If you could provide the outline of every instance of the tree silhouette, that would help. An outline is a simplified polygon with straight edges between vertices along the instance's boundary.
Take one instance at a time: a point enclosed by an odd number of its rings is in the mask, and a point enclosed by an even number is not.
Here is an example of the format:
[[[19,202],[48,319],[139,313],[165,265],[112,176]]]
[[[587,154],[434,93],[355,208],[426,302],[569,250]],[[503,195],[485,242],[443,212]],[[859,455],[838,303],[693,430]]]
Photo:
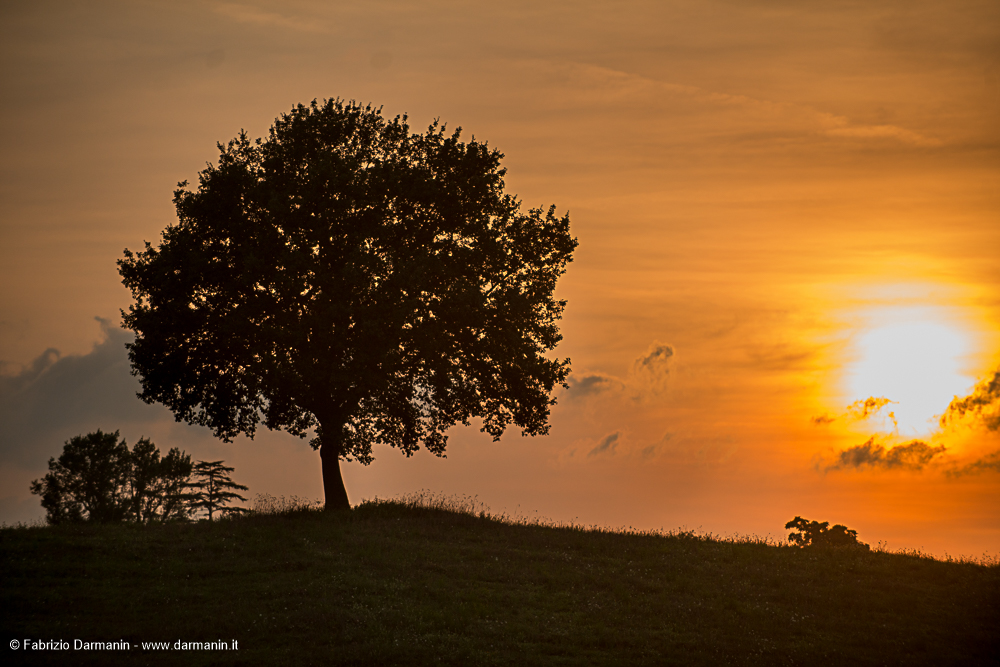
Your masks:
[[[226,489],[241,490],[248,490],[247,486],[234,483],[228,473],[234,472],[234,468],[222,466],[223,461],[210,462],[200,461],[194,465],[192,475],[196,480],[187,484],[186,487],[199,490],[191,493],[188,503],[189,507],[194,510],[203,510],[207,512],[209,520],[214,520],[214,513],[228,514],[241,513],[246,511],[242,508],[232,508],[225,505],[237,499],[245,502],[245,497]]]
[[[192,471],[191,457],[173,448],[161,459],[159,449],[147,438],[142,438],[134,445],[130,456],[131,466],[130,485],[131,489],[130,518],[140,522],[186,518],[189,512],[187,505],[188,496],[185,492],[185,485]]]
[[[809,521],[797,516],[786,524],[784,528],[798,531],[789,534],[788,541],[801,547],[836,547],[851,546],[869,548],[867,544],[862,543],[857,540],[857,531],[849,529],[845,525],[837,524],[830,528],[828,522]]]
[[[42,496],[42,506],[47,510],[47,521],[52,524],[87,521],[102,523],[125,521],[145,522],[183,518],[187,515],[183,487],[192,470],[191,457],[174,448],[162,459],[156,446],[146,438],[140,439],[130,452],[124,438],[119,442],[119,432],[107,433],[98,430],[85,436],[77,436],[66,442],[58,459],[50,458],[48,475],[31,483],[31,493]]]
[[[179,222],[165,230],[160,244],[119,259],[119,270],[135,301],[122,321],[137,334],[128,352],[144,401],[165,403],[179,420],[206,426],[226,442],[242,432],[252,438],[259,423],[301,436],[315,426],[312,445],[320,451],[327,508],[350,508],[340,469],[340,458],[370,463],[374,443],[388,444],[409,456],[421,446],[443,456],[449,426],[480,417],[483,430],[498,440],[512,422],[526,435],[546,434],[553,386],[565,383],[570,361],[544,357],[561,339],[557,324],[566,302],[553,299],[554,288],[578,242],[569,233],[569,216],[557,217],[554,209],[521,211],[519,200],[504,193],[502,154],[473,139],[465,144],[435,121],[424,134],[410,134],[405,116],[386,121],[379,110],[337,100],[314,101],[277,118],[266,140],[251,141],[244,132],[220,149],[219,161],[200,172],[197,191],[181,183],[174,197]]]

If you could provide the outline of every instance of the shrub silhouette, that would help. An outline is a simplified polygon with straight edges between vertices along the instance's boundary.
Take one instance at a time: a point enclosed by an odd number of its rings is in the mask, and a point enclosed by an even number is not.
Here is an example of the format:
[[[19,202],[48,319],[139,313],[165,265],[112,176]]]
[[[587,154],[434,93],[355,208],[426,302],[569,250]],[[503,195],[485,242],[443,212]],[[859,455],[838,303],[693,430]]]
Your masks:
[[[798,532],[789,533],[788,541],[800,547],[859,547],[867,550],[870,546],[857,540],[857,531],[849,529],[843,525],[839,524],[829,527],[829,522],[810,521],[798,516],[784,525],[786,529],[794,529]]]

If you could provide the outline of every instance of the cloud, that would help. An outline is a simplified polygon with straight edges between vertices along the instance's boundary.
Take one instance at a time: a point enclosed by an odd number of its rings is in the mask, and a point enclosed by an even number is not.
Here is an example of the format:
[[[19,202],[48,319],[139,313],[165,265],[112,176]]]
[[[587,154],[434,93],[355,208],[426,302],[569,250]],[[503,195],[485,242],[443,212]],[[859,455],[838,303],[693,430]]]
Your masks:
[[[938,147],[944,144],[939,138],[926,136],[914,130],[887,123],[871,124],[859,123],[847,117],[804,104],[775,101],[758,97],[710,90],[690,85],[666,82],[641,75],[591,64],[576,63],[560,64],[556,66],[567,70],[567,78],[576,85],[581,93],[591,95],[599,91],[603,99],[613,102],[629,99],[642,99],[648,103],[663,96],[676,99],[689,100],[706,108],[729,109],[743,116],[746,122],[759,131],[748,133],[753,135],[766,128],[787,136],[821,136],[836,140],[873,141],[888,141],[916,147]],[[529,61],[534,68],[553,67],[551,63]]]
[[[674,354],[674,347],[654,341],[649,348],[644,356],[638,358],[635,362],[636,368],[662,369],[662,372],[668,372],[666,366],[670,359]]]
[[[621,433],[619,430],[614,433],[604,436],[599,442],[588,454],[589,457],[604,453],[613,453],[618,446]]]
[[[866,419],[870,416],[878,413],[884,407],[894,402],[887,398],[883,397],[870,397],[863,400],[859,400],[847,406],[847,414],[858,420]]]
[[[869,397],[865,399],[856,401],[847,406],[844,414],[838,417],[825,413],[823,415],[811,417],[810,421],[817,426],[826,426],[840,419],[846,419],[852,421],[861,421],[879,413],[886,406],[896,402],[884,397]],[[887,416],[894,424],[898,425],[894,412],[889,412]]]
[[[673,346],[654,340],[643,355],[634,360],[627,383],[635,401],[651,398],[656,396],[666,389],[666,381],[670,373],[675,351]]]
[[[826,470],[874,468],[920,470],[935,457],[946,452],[946,447],[942,445],[934,447],[920,440],[916,440],[888,449],[876,443],[874,436],[863,444],[840,452],[835,463],[826,467]]]
[[[639,453],[642,458],[650,458],[662,452],[666,448],[668,444],[674,437],[674,433],[670,432],[666,432],[660,440],[649,445],[641,449]]]
[[[565,461],[573,460],[579,462],[600,457],[612,457],[636,461],[648,460],[660,457],[671,452],[675,434],[668,432],[654,442],[643,438],[637,439],[627,426],[597,438],[589,437],[578,440],[561,452],[560,457]]]
[[[981,458],[963,466],[946,471],[947,476],[961,476],[974,474],[978,474],[991,471],[1000,472],[1000,449]]]
[[[594,395],[614,389],[622,388],[625,384],[620,380],[612,376],[599,373],[593,373],[578,377],[571,375],[568,380],[569,388],[569,396],[572,398],[582,398],[589,395]]]
[[[888,139],[920,147],[941,146],[942,142],[936,138],[928,137],[902,127],[887,124],[873,125],[851,125],[849,120],[845,117],[824,113],[818,113],[817,117],[820,123],[825,126],[824,134],[833,137],[859,139]]]
[[[996,371],[993,377],[978,384],[971,394],[963,398],[955,397],[940,418],[940,424],[943,428],[950,423],[967,417],[991,431],[1000,430],[1000,371]]]
[[[810,351],[799,351],[786,344],[763,346],[759,345],[749,346],[748,355],[755,368],[767,371],[794,371],[807,369],[816,355]]]
[[[221,3],[215,6],[214,11],[242,23],[250,23],[260,25],[287,28],[303,32],[328,32],[326,28],[319,24],[294,17],[287,16],[273,12],[264,11],[250,6],[234,3]]]
[[[608,374],[597,372],[589,373],[578,376],[572,374],[568,380],[569,388],[567,392],[568,399],[581,399],[602,394],[611,394],[608,398],[612,400],[626,396],[634,401],[640,401],[659,394],[665,387],[665,381],[670,372],[670,365],[675,354],[675,347],[654,340],[645,352],[633,361],[632,368],[625,380]]]
[[[165,408],[145,404],[135,396],[140,387],[138,382],[131,374],[125,345],[133,335],[98,317],[105,338],[89,354],[61,357],[58,351],[50,348],[37,357],[26,369],[15,375],[0,376],[0,461],[32,466],[59,452],[63,443],[72,436],[100,428],[109,431],[114,431],[126,423],[162,419]]]

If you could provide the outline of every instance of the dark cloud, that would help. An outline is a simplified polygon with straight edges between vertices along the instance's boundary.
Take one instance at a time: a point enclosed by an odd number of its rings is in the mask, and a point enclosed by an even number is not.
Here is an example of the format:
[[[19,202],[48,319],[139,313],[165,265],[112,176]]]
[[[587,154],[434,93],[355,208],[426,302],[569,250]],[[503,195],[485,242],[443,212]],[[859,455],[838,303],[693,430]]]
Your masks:
[[[819,426],[824,426],[836,421],[836,417],[830,415],[825,413],[825,414],[818,416],[811,417],[810,420],[814,425]]]
[[[109,431],[117,430],[127,423],[161,418],[165,408],[143,404],[135,395],[140,388],[138,380],[131,375],[125,344],[132,339],[132,333],[121,330],[106,320],[98,318],[105,337],[89,354],[61,357],[56,349],[48,349],[36,358],[29,367],[16,375],[0,377],[0,460],[33,466],[58,453],[65,441],[73,436],[100,428]]]
[[[876,443],[874,436],[863,444],[840,452],[835,463],[827,467],[826,470],[846,469],[851,468],[859,469],[868,467],[875,468],[920,470],[936,456],[943,454],[946,450],[945,445],[934,447],[922,441],[917,440],[888,449]]]
[[[650,369],[659,368],[664,368],[664,372],[667,372],[665,367],[675,352],[672,346],[654,341],[645,355],[639,358],[635,362],[636,368],[646,368]]]
[[[866,419],[870,416],[879,413],[885,406],[896,402],[884,397],[871,397],[857,401],[847,406],[846,411],[840,418],[847,419],[853,421],[858,421]],[[811,417],[810,420],[815,426],[825,426],[837,420],[839,418],[824,412],[823,415]],[[896,418],[894,412],[889,412],[888,417],[896,424]]]
[[[571,375],[568,380],[570,396],[574,398],[580,398],[589,395],[597,394],[615,388],[619,388],[624,385],[621,381],[613,377],[597,373],[582,376],[578,378]]]
[[[847,406],[847,414],[858,420],[865,419],[871,415],[876,414],[884,407],[889,404],[894,402],[887,398],[883,397],[871,397],[857,401]]]
[[[641,401],[651,399],[661,394],[667,387],[667,380],[671,370],[670,366],[675,355],[675,347],[654,340],[643,355],[635,359],[628,381],[633,400]]]
[[[606,452],[614,452],[618,444],[621,433],[618,431],[605,436],[588,454],[588,456],[594,456]]]
[[[963,398],[955,397],[949,405],[945,412],[940,418],[940,423],[943,428],[950,423],[967,417],[993,431],[1000,430],[1000,371],[996,371],[993,377],[978,384],[971,394]]]
[[[651,444],[641,449],[639,453],[642,458],[646,459],[651,458],[655,455],[659,454],[674,437],[673,432],[666,432],[662,438],[657,442]]]
[[[1000,472],[1000,449],[981,458],[963,466],[947,471],[946,475],[953,476],[960,476],[976,474],[993,471],[994,472]]]

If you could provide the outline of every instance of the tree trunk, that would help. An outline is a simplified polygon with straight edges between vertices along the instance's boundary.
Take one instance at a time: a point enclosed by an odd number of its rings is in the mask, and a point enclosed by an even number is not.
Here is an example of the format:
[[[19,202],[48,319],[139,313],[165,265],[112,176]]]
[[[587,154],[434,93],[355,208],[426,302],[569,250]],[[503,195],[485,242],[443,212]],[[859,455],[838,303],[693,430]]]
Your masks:
[[[322,462],[322,470],[325,498],[325,510],[331,510],[350,509],[350,504],[340,469],[340,449],[339,442],[333,442],[331,436],[323,434],[321,438],[320,454]]]

